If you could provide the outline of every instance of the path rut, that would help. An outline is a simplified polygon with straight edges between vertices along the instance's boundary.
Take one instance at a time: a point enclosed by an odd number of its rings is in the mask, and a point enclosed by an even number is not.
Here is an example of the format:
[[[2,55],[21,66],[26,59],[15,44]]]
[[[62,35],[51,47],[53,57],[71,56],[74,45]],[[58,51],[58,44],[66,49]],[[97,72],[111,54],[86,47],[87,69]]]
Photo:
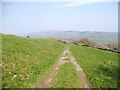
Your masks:
[[[36,87],[37,88],[49,88],[52,80],[56,75],[58,70],[60,66],[67,62],[71,62],[74,66],[75,64],[76,70],[76,71],[78,75],[79,79],[78,77],[79,80],[80,88],[90,88],[90,85],[85,74],[79,64],[77,64],[76,60],[72,55],[68,48],[66,48],[63,53],[59,59],[52,67],[44,77],[39,83]],[[68,59],[70,60],[67,60]]]
[[[70,62],[74,65],[75,65],[77,73],[79,78],[77,79],[79,79],[80,87],[81,88],[90,88],[90,85],[86,76],[83,70],[80,66],[81,65],[77,64],[76,60],[72,55],[68,48],[67,47],[66,53],[68,53],[67,57],[68,56],[70,60]]]
[[[56,75],[58,70],[61,65],[69,61],[64,60],[64,56],[65,52],[64,52],[57,62],[53,65],[53,66],[45,76],[42,80],[43,81],[40,81],[38,85],[37,84],[36,88],[49,88],[50,84],[52,80],[55,76]]]

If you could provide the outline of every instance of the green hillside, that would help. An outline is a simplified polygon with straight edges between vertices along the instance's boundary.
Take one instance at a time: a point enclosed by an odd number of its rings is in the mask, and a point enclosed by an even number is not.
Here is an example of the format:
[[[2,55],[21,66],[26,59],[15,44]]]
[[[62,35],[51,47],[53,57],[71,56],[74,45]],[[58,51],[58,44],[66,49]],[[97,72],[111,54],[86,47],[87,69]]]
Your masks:
[[[64,47],[64,45],[54,39],[35,39],[19,37],[12,35],[2,35],[2,41],[3,39],[2,47],[3,45],[2,52],[2,67],[3,71],[2,76],[2,82],[3,88],[27,88],[34,87],[34,86],[42,77],[57,60],[60,55],[63,51]]]
[[[96,48],[92,48],[88,47],[80,46],[71,45],[70,48],[71,51],[74,56],[77,60],[77,61],[81,66],[86,74],[89,80],[92,85],[93,88],[117,88],[118,74],[118,54],[116,53],[111,52],[97,49]]]
[[[66,43],[66,46],[63,44],[54,39],[34,39],[30,38],[20,37],[13,35],[2,35],[2,87],[5,88],[33,88],[37,86],[35,85],[38,85],[40,81],[48,81],[49,79],[50,78],[43,79],[47,75],[51,78],[48,73],[55,69],[56,71],[55,77],[52,78],[52,85],[47,87],[60,88],[73,88],[82,87],[76,82],[81,82],[82,81],[78,78],[78,74],[76,72],[76,68],[75,64],[72,63],[72,58],[69,57],[74,56],[75,60],[82,68],[84,72],[79,73],[81,74],[85,72],[85,73],[91,85],[90,87],[95,88],[115,88],[117,87],[118,75],[118,53],[102,50],[101,50],[94,48],[82,46],[76,46],[72,44],[68,45]],[[58,68],[58,72],[55,66],[53,69],[53,66],[57,65],[58,61],[61,60],[60,58],[67,61],[69,61],[64,64],[59,64],[62,65]],[[50,84],[45,84],[42,82],[45,86]],[[67,50],[68,47],[68,52]],[[58,62],[61,63],[63,62]]]

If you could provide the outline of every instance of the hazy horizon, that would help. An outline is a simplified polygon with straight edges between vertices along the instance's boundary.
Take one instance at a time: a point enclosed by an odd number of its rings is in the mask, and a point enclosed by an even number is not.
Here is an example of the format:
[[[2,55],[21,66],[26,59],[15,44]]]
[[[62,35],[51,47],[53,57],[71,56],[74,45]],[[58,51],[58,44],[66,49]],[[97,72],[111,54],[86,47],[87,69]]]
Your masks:
[[[18,35],[35,32],[46,31],[51,31],[55,30],[60,31],[88,31],[107,32],[118,32],[118,3],[116,2],[107,2],[91,3],[87,3],[83,5],[69,5],[68,3],[60,2],[61,3],[55,2],[50,2],[52,3],[44,2],[4,2],[2,3],[3,23],[3,29],[2,33],[7,34],[13,34]]]

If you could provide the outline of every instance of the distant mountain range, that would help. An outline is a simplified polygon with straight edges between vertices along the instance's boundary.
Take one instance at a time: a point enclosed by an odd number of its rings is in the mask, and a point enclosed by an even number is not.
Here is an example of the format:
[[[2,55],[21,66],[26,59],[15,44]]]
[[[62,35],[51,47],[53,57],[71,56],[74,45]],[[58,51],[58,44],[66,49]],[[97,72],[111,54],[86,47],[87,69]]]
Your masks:
[[[39,32],[27,34],[32,38],[51,38],[62,39],[66,39],[77,40],[81,38],[88,38],[97,42],[104,43],[113,42],[117,42],[118,40],[118,32],[98,32],[84,31],[80,32],[82,31],[41,31],[43,32]]]

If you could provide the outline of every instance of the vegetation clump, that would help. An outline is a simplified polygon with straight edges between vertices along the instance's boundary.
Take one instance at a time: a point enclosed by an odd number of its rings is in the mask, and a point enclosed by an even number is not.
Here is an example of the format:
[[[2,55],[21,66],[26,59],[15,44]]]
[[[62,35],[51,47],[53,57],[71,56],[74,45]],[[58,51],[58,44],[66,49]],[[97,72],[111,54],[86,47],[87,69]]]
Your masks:
[[[77,45],[80,45],[90,47],[95,47],[96,43],[86,38],[82,38],[79,40],[75,40],[73,43]]]

